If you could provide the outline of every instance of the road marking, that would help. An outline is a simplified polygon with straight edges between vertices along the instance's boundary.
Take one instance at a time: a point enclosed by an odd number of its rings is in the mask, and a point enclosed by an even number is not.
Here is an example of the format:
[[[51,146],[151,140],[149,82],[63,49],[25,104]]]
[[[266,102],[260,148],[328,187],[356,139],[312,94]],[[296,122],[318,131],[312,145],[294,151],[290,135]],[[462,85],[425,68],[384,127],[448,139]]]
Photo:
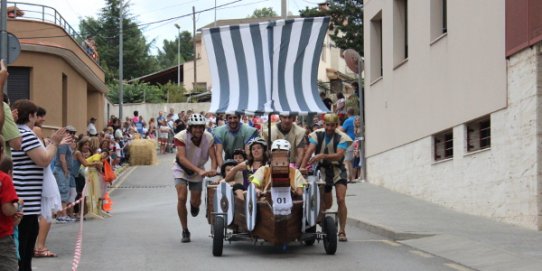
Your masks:
[[[129,168],[128,172],[125,172],[121,179],[117,182],[116,182],[114,186],[120,186],[126,181],[128,176],[138,167],[136,166]],[[110,194],[118,188],[113,187],[114,188],[110,188],[112,189],[108,191],[109,193]]]
[[[452,263],[445,263],[444,265],[452,269],[460,271],[474,271],[471,269],[458,264]]]
[[[396,242],[389,240],[382,240],[381,242],[385,244],[387,244],[391,246],[398,247],[402,246],[402,245]]]
[[[414,254],[421,257],[428,258],[432,258],[433,256],[433,255],[417,250],[410,250],[410,253]]]

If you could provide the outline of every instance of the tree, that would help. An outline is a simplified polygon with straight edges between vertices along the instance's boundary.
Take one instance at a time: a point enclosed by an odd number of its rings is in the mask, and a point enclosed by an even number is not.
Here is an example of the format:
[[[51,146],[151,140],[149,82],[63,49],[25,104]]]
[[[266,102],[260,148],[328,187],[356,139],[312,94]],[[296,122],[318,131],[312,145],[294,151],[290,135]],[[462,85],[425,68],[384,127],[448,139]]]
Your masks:
[[[278,16],[276,12],[270,7],[266,8],[265,7],[263,8],[254,10],[253,14],[250,16],[247,17],[251,18],[261,18],[274,17]]]
[[[178,37],[174,40],[164,40],[162,49],[159,48],[157,58],[159,68],[162,69],[168,68],[177,65],[178,44],[177,43],[179,39]],[[180,39],[180,52],[181,56],[180,61],[182,63],[186,61],[190,61],[194,59],[194,55],[193,40],[190,31],[182,31]]]
[[[80,31],[83,36],[94,35],[98,52],[100,56],[100,64],[106,73],[106,82],[110,83],[118,79],[119,56],[119,35],[120,29],[119,24],[120,4],[120,0],[106,0],[106,6],[102,8],[98,18],[87,17],[80,22]],[[132,18],[129,9],[130,6],[127,0],[123,5],[123,64],[123,77],[129,79],[135,78],[149,73],[156,70],[157,64],[155,58],[149,55],[149,49],[152,43],[148,43],[139,27]]]
[[[170,82],[164,85],[151,85],[148,83],[135,82],[123,85],[123,102],[128,103],[165,103],[168,99],[168,93],[169,95],[169,101],[173,103],[181,102],[185,102],[186,100],[185,94],[186,90],[182,84],[179,86],[176,84]],[[108,85],[109,91],[107,94],[107,98],[111,103],[118,104],[118,99],[119,87],[117,82]]]
[[[342,0],[329,0],[329,9],[321,11],[316,8],[310,8],[306,7],[305,10],[300,10],[300,16],[305,17],[330,16],[330,25],[329,30],[333,32],[330,35],[336,46],[342,49],[347,49],[351,48],[357,51],[360,55],[364,56],[363,39],[363,0],[350,0],[346,1]]]

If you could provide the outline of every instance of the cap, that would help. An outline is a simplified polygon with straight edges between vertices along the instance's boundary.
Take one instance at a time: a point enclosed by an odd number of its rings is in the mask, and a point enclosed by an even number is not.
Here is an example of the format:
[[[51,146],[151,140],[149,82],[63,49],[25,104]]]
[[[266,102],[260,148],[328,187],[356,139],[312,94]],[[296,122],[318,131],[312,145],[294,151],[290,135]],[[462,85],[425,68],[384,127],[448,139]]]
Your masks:
[[[68,131],[71,132],[77,132],[77,130],[74,126],[70,125],[68,125],[64,128]]]

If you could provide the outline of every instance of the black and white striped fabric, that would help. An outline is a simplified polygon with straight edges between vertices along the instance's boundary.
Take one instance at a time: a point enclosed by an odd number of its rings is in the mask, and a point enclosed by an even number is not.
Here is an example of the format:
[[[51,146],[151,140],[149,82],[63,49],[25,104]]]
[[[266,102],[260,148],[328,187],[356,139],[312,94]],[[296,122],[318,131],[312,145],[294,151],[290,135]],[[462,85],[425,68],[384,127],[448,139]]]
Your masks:
[[[37,136],[26,126],[20,126],[19,130],[22,140],[21,150],[16,150],[12,149],[13,169],[13,180],[16,191],[19,198],[24,200],[24,204],[23,211],[25,215],[37,215],[41,214],[41,203],[43,183],[44,169],[36,165],[28,155],[28,152],[36,148],[41,148],[42,146]]]
[[[216,27],[202,30],[212,76],[212,98],[210,112],[286,113],[303,114],[314,112],[328,112],[327,108],[320,98],[317,82],[318,67],[324,38],[328,27],[329,17],[318,17],[316,18],[300,18],[265,22],[254,24],[246,24]]]

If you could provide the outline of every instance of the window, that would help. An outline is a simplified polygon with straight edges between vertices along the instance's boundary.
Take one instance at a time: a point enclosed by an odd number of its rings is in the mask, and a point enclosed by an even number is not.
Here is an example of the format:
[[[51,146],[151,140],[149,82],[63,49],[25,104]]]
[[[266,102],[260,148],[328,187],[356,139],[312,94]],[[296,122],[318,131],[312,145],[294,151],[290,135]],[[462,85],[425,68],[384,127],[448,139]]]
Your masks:
[[[490,116],[485,117],[472,121],[466,124],[467,134],[467,152],[471,152],[480,150],[490,148],[491,144],[491,133]]]
[[[378,79],[383,76],[383,67],[382,62],[383,64],[382,35],[382,13],[381,11],[371,19],[370,38],[371,51],[370,49],[371,56],[370,67],[371,75],[370,82],[374,81]]]
[[[447,0],[431,0],[431,7],[430,5],[431,13],[430,20],[431,20],[430,24],[431,28],[431,41],[433,41],[441,36],[447,32],[447,20],[448,16],[447,11]]]
[[[450,129],[437,134],[433,135],[434,151],[434,160],[437,161],[453,158],[453,131],[454,130]]]
[[[394,48],[394,66],[401,64],[404,60],[408,58],[408,0],[394,0],[393,16],[393,20]]]

